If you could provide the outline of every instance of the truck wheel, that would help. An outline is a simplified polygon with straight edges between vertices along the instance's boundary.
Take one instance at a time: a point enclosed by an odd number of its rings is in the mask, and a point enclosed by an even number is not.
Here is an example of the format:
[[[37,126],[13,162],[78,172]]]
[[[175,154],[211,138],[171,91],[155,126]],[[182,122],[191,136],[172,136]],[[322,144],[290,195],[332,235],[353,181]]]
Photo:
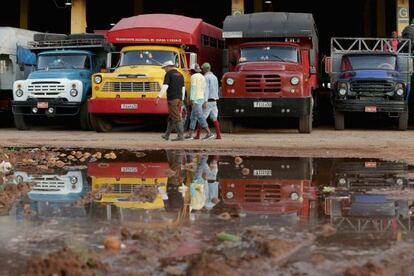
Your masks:
[[[92,128],[91,122],[90,115],[88,111],[87,105],[87,101],[86,101],[81,105],[80,110],[79,116],[80,118],[80,126],[82,130],[91,130]]]
[[[343,112],[335,111],[334,115],[335,125],[335,130],[344,130],[345,128],[345,116]]]
[[[92,128],[97,132],[108,132],[112,130],[112,123],[108,120],[98,115],[90,114],[90,120]]]
[[[14,121],[15,127],[19,130],[29,130],[30,128],[30,124],[27,123],[25,119],[25,116],[23,115],[18,114],[14,114]]]
[[[408,112],[402,112],[404,113],[400,113],[400,117],[398,119],[398,130],[405,131],[403,130],[407,130],[408,126],[408,118],[409,120]]]
[[[233,123],[232,119],[222,119],[221,118],[220,123],[221,132],[226,133],[233,133],[234,131],[234,121]]]
[[[312,115],[313,117],[313,112],[311,109],[311,113],[309,115],[301,116],[299,119],[299,133],[311,133],[312,131],[312,126],[313,122]]]

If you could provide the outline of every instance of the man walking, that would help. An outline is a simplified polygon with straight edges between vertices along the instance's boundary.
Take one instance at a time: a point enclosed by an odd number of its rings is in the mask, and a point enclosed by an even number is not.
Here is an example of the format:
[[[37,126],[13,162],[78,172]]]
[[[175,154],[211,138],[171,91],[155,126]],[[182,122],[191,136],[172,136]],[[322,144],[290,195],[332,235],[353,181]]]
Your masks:
[[[181,112],[182,108],[182,102],[184,99],[185,93],[184,78],[182,74],[176,70],[175,66],[173,61],[167,61],[163,63],[162,67],[166,72],[163,85],[157,97],[156,104],[158,104],[159,100],[164,94],[165,92],[167,93],[168,109],[168,114],[169,112],[167,127],[165,134],[162,135],[162,138],[168,141],[171,133],[175,127],[177,134],[177,138],[171,140],[174,141],[184,141],[184,129]]]
[[[203,104],[203,114],[205,119],[210,118],[214,125],[216,133],[216,139],[221,139],[221,134],[220,127],[218,119],[218,114],[217,101],[219,98],[219,86],[217,77],[211,71],[211,65],[207,62],[202,65],[202,68],[206,82],[205,96],[205,100],[206,100]],[[200,139],[200,126],[197,130],[197,133],[194,139]]]
[[[190,101],[192,108],[190,119],[189,133],[186,135],[185,139],[193,139],[193,133],[198,122],[203,130],[204,128],[207,133],[203,139],[209,139],[214,138],[214,134],[212,134],[209,128],[206,120],[203,114],[203,105],[205,101],[205,94],[206,82],[204,77],[201,73],[201,70],[198,64],[195,64],[191,69],[192,74],[191,78]]]

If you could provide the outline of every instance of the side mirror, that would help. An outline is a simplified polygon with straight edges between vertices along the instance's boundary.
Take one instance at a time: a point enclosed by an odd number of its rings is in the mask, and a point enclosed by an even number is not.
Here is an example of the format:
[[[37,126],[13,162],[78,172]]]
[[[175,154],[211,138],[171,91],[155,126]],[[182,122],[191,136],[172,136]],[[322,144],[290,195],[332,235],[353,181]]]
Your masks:
[[[331,57],[326,57],[324,61],[325,69],[325,73],[330,74],[332,73],[332,70]]]
[[[317,71],[315,67],[313,66],[311,66],[309,72],[312,76],[313,75],[317,74]]]
[[[189,60],[190,58],[189,64],[189,68],[192,68],[194,65],[195,64],[197,63],[197,54],[195,53],[190,53],[189,57],[190,56]]]
[[[413,59],[411,58],[410,57],[408,61],[409,73],[412,74],[414,70],[413,65]]]
[[[116,68],[119,63],[121,54],[120,52],[109,52],[111,53],[107,53],[106,68],[107,71],[109,72],[113,72],[115,68]]]

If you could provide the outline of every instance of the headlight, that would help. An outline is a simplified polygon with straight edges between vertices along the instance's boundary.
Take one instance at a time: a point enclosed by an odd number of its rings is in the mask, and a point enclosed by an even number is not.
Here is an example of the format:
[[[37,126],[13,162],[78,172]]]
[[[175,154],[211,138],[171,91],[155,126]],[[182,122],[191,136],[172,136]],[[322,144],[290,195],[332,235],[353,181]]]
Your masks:
[[[290,199],[293,201],[295,201],[299,200],[299,194],[295,192],[292,192],[290,195]]]
[[[345,96],[347,92],[348,91],[344,88],[341,88],[339,89],[339,93],[341,96]]]
[[[96,75],[95,77],[94,75],[94,81],[96,84],[100,84],[102,81],[102,77],[100,75]]]
[[[227,199],[232,199],[234,195],[233,192],[227,192],[226,195]]]
[[[292,85],[296,85],[299,84],[300,80],[298,77],[292,77],[290,81]]]
[[[340,178],[338,181],[339,184],[341,185],[345,185],[347,182],[345,178]]]
[[[18,97],[22,97],[24,93],[23,90],[19,89],[18,88],[15,92],[15,95]]]
[[[229,84],[230,86],[234,84],[234,82],[235,82],[233,78],[227,78],[226,82],[228,86]]]
[[[76,97],[78,94],[78,90],[74,89],[72,89],[70,90],[70,94],[72,97]]]
[[[404,90],[401,88],[400,88],[396,90],[396,94],[399,96],[403,96],[404,94]]]
[[[20,184],[24,182],[24,180],[22,176],[21,175],[17,175],[16,178],[15,177],[17,183]]]
[[[71,184],[76,184],[78,182],[78,178],[76,177],[70,177],[70,180]]]

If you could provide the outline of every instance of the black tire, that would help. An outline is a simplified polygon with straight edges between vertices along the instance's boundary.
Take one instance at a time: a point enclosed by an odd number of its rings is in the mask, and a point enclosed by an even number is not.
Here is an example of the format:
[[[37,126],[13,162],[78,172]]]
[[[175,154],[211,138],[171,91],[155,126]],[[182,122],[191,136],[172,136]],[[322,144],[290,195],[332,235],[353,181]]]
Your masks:
[[[314,106],[313,102],[313,98],[312,97],[311,105],[309,109],[310,110],[310,114],[302,116],[299,119],[299,133],[304,133],[308,134],[312,132],[313,124],[313,106]]]
[[[222,119],[221,118],[220,123],[221,132],[226,133],[233,133],[235,129],[234,126],[234,121],[233,123],[232,119]]]
[[[111,131],[113,126],[112,125],[111,121],[108,120],[99,115],[90,114],[90,122],[93,129],[97,132],[107,132]]]
[[[25,118],[25,116],[23,115],[18,114],[14,114],[14,121],[15,127],[19,130],[28,130],[30,129],[30,125]]]
[[[81,129],[87,131],[92,129],[91,121],[89,112],[88,111],[88,100],[87,100],[81,105],[79,114],[80,124]]]
[[[91,39],[95,39],[104,40],[105,39],[104,35],[91,33],[78,33],[76,34],[72,34],[68,35],[68,39],[71,40],[78,40]]]
[[[345,128],[345,116],[343,112],[335,111],[334,114],[334,118],[335,130],[344,130]]]
[[[50,33],[36,33],[33,38],[35,42],[50,41],[65,40],[69,37],[68,36],[64,34]]]
[[[402,112],[404,113],[400,113],[400,117],[398,119],[398,130],[404,131],[407,130],[408,126],[409,113],[407,112]]]

